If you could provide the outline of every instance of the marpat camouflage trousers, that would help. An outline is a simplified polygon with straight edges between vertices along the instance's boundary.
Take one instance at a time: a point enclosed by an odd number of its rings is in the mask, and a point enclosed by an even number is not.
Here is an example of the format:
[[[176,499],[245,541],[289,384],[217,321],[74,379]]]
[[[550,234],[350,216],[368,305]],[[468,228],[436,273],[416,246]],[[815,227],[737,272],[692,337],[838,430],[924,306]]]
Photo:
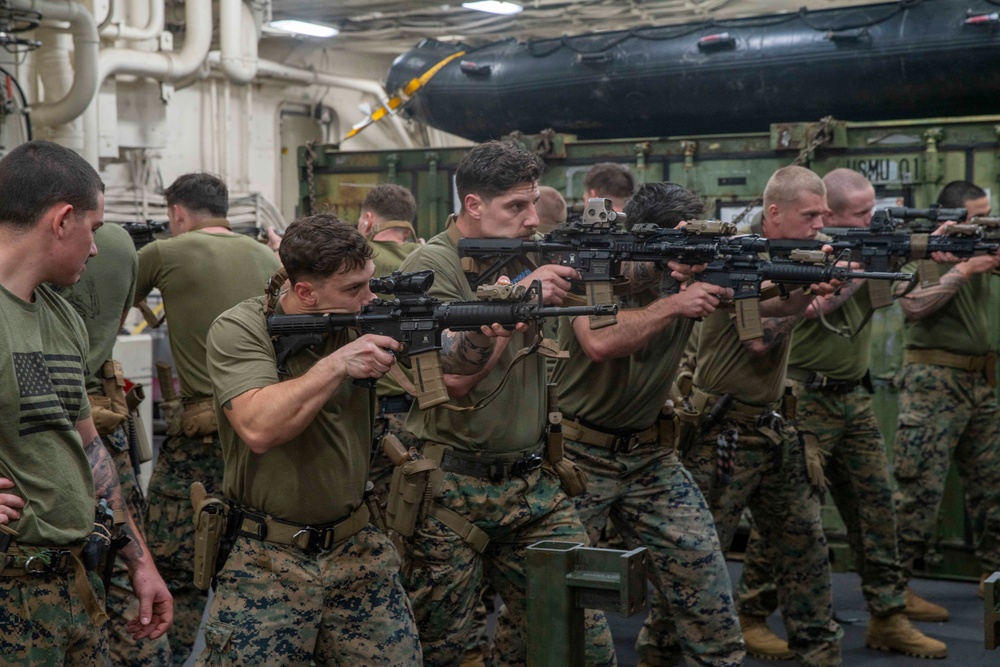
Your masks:
[[[205,631],[206,648],[196,662],[200,666],[235,667],[254,665],[339,665],[347,667],[420,667],[421,651],[410,604],[399,576],[399,556],[388,538],[370,524],[355,535],[336,545],[326,553],[308,554],[295,547],[275,545],[244,537],[238,538],[222,570],[217,574],[217,585]]]
[[[182,665],[186,660],[195,641],[208,594],[196,588],[193,582],[194,552],[194,520],[190,497],[190,486],[195,481],[202,481],[210,495],[221,493],[223,462],[220,443],[217,434],[206,439],[169,436],[164,440],[148,488],[146,523],[147,542],[157,568],[173,595],[174,621],[168,633],[174,666]]]
[[[952,459],[956,465],[964,487],[966,503],[971,518],[977,556],[985,573],[1000,569],[1000,411],[994,392],[980,373],[927,364],[908,364],[902,368],[900,379],[900,406],[894,463],[894,475],[897,483],[896,504],[900,558],[908,576],[914,559],[923,556],[934,536],[947,473]]]
[[[574,507],[562,490],[555,475],[537,469],[521,477],[517,476],[497,483],[475,477],[446,472],[441,489],[435,501],[452,510],[487,533],[491,540],[484,553],[480,554],[457,534],[435,518],[428,516],[412,537],[404,541],[403,577],[413,605],[427,667],[455,667],[468,647],[475,607],[479,602],[484,576],[493,585],[509,610],[513,620],[501,654],[494,650],[493,667],[523,667],[526,663],[526,548],[539,541],[554,540],[587,544],[588,540]],[[616,665],[613,642],[602,612],[588,612],[586,619],[586,654],[588,667],[608,667]]]
[[[776,548],[774,577],[784,603],[783,614],[791,648],[801,664],[810,667],[830,667],[840,664],[840,640],[843,632],[833,618],[830,565],[827,552],[827,544],[820,520],[820,502],[807,482],[802,446],[794,429],[785,424],[767,434],[758,427],[742,421],[724,420],[702,436],[696,424],[686,424],[682,430],[682,461],[700,487],[712,511],[722,548],[728,551],[744,509],[749,508],[763,540]],[[720,475],[720,436],[730,443],[731,479],[725,481]]]
[[[819,449],[814,455],[823,466],[828,490],[847,528],[848,540],[855,558],[855,568],[862,580],[862,590],[872,616],[885,617],[902,610],[905,604],[905,582],[896,544],[896,524],[886,453],[869,394],[861,387],[848,394],[806,389],[802,383],[794,382],[797,401],[797,429],[806,441],[807,447],[815,446]],[[738,595],[738,608],[743,615],[767,616],[777,609],[778,601],[770,565],[776,559],[771,546],[762,542],[757,532],[753,531],[747,548]]]

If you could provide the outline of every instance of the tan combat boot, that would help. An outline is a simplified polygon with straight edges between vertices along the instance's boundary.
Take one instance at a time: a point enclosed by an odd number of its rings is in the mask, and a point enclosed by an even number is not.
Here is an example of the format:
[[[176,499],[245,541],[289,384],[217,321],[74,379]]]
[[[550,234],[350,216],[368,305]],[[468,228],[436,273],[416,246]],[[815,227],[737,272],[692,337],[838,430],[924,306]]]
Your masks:
[[[930,602],[919,596],[909,588],[907,588],[906,595],[906,602],[903,612],[909,620],[913,621],[934,622],[946,622],[949,618],[949,614],[948,610],[941,606]]]
[[[947,646],[942,642],[928,637],[915,628],[903,613],[896,613],[884,618],[872,617],[868,626],[865,642],[866,646],[873,649],[885,651],[893,651],[920,658],[945,658],[947,654]]]
[[[755,658],[769,660],[789,660],[794,658],[794,654],[789,648],[787,642],[776,635],[768,626],[764,617],[743,615],[739,614],[739,620],[745,641],[747,653]]]

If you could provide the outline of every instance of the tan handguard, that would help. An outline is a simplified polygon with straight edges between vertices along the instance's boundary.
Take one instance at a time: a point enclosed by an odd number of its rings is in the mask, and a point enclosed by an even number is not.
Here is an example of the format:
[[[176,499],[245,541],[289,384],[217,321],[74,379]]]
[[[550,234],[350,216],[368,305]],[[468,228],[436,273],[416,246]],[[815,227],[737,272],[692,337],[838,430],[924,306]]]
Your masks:
[[[575,497],[587,492],[587,478],[585,472],[564,457],[564,448],[562,428],[562,415],[558,408],[556,385],[549,383],[547,387],[548,415],[548,427],[546,433],[545,465],[555,472],[559,479],[562,488],[569,497]]]
[[[198,589],[206,591],[210,588],[215,572],[219,552],[226,530],[228,507],[222,500],[209,496],[202,482],[195,482],[191,485],[190,496],[194,512],[195,530],[194,583]]]
[[[437,461],[425,458],[414,449],[407,450],[398,439],[391,433],[382,438],[383,450],[395,466],[388,496],[386,511],[387,527],[405,538],[413,535],[417,526],[425,518],[440,480],[441,474]]]

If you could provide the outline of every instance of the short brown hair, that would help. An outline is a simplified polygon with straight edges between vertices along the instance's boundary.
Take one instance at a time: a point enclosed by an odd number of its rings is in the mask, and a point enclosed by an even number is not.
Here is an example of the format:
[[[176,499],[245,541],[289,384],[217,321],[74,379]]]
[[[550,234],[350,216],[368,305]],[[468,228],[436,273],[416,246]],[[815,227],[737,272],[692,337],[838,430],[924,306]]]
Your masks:
[[[290,224],[286,230],[279,249],[279,256],[292,284],[311,277],[325,279],[339,272],[348,272],[363,268],[372,256],[372,248],[354,226],[329,213],[323,213],[297,219]]]
[[[385,221],[396,220],[412,222],[416,214],[417,206],[413,194],[406,188],[397,184],[383,183],[374,186],[367,194],[361,205],[361,213],[368,211]]]
[[[593,190],[601,197],[612,197],[624,199],[631,197],[635,190],[635,179],[626,167],[616,163],[608,162],[594,164],[586,173],[583,180],[583,184],[585,192]]]
[[[509,141],[491,141],[473,147],[462,159],[456,169],[455,182],[456,188],[463,210],[466,195],[474,194],[487,201],[525,183],[536,184],[545,166],[538,156]]]
[[[844,212],[850,203],[849,196],[860,191],[874,190],[872,184],[859,172],[846,168],[837,168],[825,175],[823,179],[827,194],[827,206],[836,214]]]

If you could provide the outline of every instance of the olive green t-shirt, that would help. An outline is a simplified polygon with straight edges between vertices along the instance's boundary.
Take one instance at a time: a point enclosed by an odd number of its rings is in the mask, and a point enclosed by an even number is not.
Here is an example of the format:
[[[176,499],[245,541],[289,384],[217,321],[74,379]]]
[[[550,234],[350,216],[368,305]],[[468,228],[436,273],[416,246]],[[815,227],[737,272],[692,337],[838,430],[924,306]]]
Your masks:
[[[508,381],[498,396],[484,409],[472,412],[455,412],[439,407],[422,411],[414,404],[407,419],[407,428],[420,439],[452,446],[459,451],[500,453],[523,451],[540,444],[546,422],[545,395],[545,365],[543,356],[532,354],[517,364],[512,370]],[[402,271],[433,270],[436,278],[429,294],[443,301],[470,301],[476,298],[461,267],[456,245],[451,240],[446,232],[442,232],[408,257],[401,267]],[[534,326],[525,332],[515,332],[492,372],[475,386],[465,397],[451,399],[452,404],[464,406],[472,405],[492,391],[499,384],[515,353],[535,340]]]
[[[369,240],[373,253],[372,258],[375,264],[374,279],[386,276],[397,270],[403,262],[410,254],[421,246],[417,243],[408,242],[401,244],[391,241],[381,241]]]
[[[990,351],[988,323],[989,291],[990,273],[980,273],[972,276],[942,308],[919,320],[905,320],[904,338],[905,348],[941,349],[955,354],[970,355],[983,355]],[[953,267],[954,263],[938,263],[939,272],[942,276]],[[914,262],[905,266],[903,272],[916,272],[918,263]]]
[[[205,340],[210,326],[218,315],[246,299],[263,294],[266,283],[281,264],[272,250],[242,234],[225,234],[191,231],[174,238],[156,241],[144,247],[139,253],[139,271],[136,289],[136,297],[144,297],[155,287],[162,293],[167,318],[169,340],[183,397],[210,397],[212,389],[205,362]]]
[[[870,366],[872,328],[870,320],[853,339],[838,335],[827,329],[819,319],[801,321],[794,331],[792,348],[787,366],[814,371],[832,379],[854,381],[862,379]],[[839,308],[825,317],[828,324],[836,328],[854,333],[872,307],[867,282]]]
[[[790,336],[762,356],[751,356],[740,341],[737,333],[735,311],[731,308],[719,308],[703,320],[697,353],[697,368],[693,382],[695,386],[709,393],[718,395],[730,393],[735,400],[752,405],[767,406],[779,400],[782,396],[791,341]]]
[[[234,431],[220,405],[250,390],[272,386],[290,377],[279,377],[273,345],[266,328],[262,296],[241,303],[220,315],[208,333],[207,365],[215,393],[220,435],[225,463],[223,490],[226,497],[237,504],[270,514],[284,520],[304,524],[325,524],[342,519],[361,504],[368,473],[373,415],[373,392],[347,381],[342,384],[301,434],[263,454],[253,453]],[[302,376],[319,360],[357,337],[352,331],[343,330],[330,335],[323,344],[300,351],[286,362],[292,377]]]
[[[18,542],[25,545],[66,546],[82,542],[93,529],[95,494],[91,468],[75,424],[91,415],[84,382],[84,364],[88,354],[88,343],[83,323],[71,306],[45,285],[35,288],[33,303],[25,302],[0,286],[0,415],[0,475],[14,481],[15,488],[3,492],[16,494],[26,501],[20,518],[11,522],[11,527],[19,532]]]
[[[695,320],[681,319],[657,334],[641,349],[629,356],[601,362],[592,361],[584,351],[569,318],[561,317],[559,325],[559,348],[569,352],[569,359],[559,359],[554,367],[553,380],[558,386],[560,411],[571,419],[581,419],[593,425],[609,429],[645,429],[655,423],[660,410],[667,398]],[[656,291],[648,290],[640,294],[619,298],[620,309],[641,308],[658,298]]]
[[[398,244],[392,241],[373,241],[369,241],[373,251],[373,259],[376,268],[373,277],[378,278],[388,275],[397,270],[409,254],[419,248],[421,244],[411,243]],[[385,375],[377,382],[377,394],[379,398],[387,396],[396,396],[406,393],[397,381],[389,375]],[[379,294],[380,297],[388,297],[389,295]],[[403,368],[404,374],[407,369]]]
[[[101,391],[100,369],[105,361],[112,358],[114,348],[120,328],[122,314],[133,305],[138,268],[137,254],[131,236],[120,225],[109,223],[102,226],[94,236],[98,254],[89,260],[80,280],[75,285],[65,288],[57,288],[60,295],[70,303],[83,320],[89,338],[90,354],[87,360],[88,374],[86,380],[88,393],[95,393]]]

